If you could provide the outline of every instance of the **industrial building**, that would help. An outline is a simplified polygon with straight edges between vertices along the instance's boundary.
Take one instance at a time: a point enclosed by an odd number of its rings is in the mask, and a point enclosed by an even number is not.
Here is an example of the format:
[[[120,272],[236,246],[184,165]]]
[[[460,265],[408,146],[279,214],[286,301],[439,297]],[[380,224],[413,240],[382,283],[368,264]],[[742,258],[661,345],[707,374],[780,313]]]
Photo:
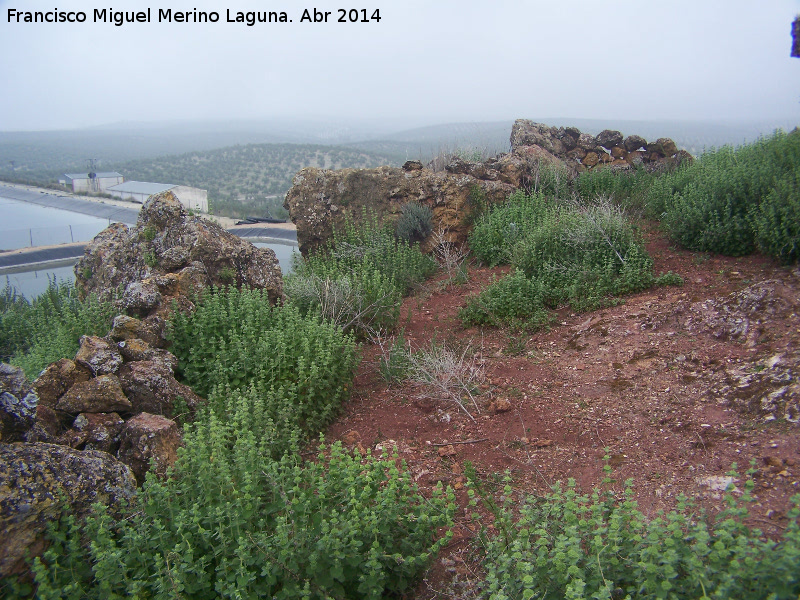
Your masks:
[[[109,187],[123,183],[124,178],[120,173],[114,172],[100,172],[96,173],[81,173],[65,174],[64,179],[58,180],[61,184],[71,188],[74,193],[105,193]]]
[[[107,188],[106,192],[114,197],[144,204],[151,195],[167,191],[171,191],[186,209],[207,213],[208,207],[207,190],[187,186],[168,184],[132,181],[128,181]]]

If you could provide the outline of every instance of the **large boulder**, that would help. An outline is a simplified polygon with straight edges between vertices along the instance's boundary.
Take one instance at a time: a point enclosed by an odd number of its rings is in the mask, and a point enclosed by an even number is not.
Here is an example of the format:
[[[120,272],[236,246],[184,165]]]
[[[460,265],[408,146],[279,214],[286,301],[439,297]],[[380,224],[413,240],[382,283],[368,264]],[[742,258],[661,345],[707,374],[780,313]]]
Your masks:
[[[27,573],[26,559],[41,554],[46,548],[45,532],[48,525],[59,518],[65,510],[79,518],[88,513],[92,504],[99,502],[113,507],[122,500],[129,500],[136,493],[136,482],[130,469],[108,453],[97,451],[78,451],[65,446],[37,443],[22,443],[6,444],[0,443],[0,578]]]
[[[155,309],[166,300],[164,288],[185,290],[194,287],[237,285],[268,289],[270,301],[277,302],[282,295],[282,277],[278,261],[272,249],[257,248],[250,243],[224,230],[216,223],[190,215],[170,191],[150,197],[142,208],[136,226],[130,229],[121,223],[113,225],[99,234],[87,247],[84,255],[75,266],[76,285],[83,294],[95,293],[102,297],[110,297],[116,289],[123,289],[122,305],[143,316]],[[172,275],[162,282],[157,277]]]
[[[373,169],[324,170],[310,167],[297,172],[284,204],[296,225],[299,248],[304,255],[324,248],[334,229],[341,230],[348,219],[358,222],[365,210],[373,211],[380,221],[397,219],[406,203],[414,201],[432,208],[434,228],[445,227],[455,242],[465,240],[468,227],[466,217],[471,209],[471,195],[477,190],[491,203],[504,200],[517,187],[510,181],[519,180],[518,167],[511,168],[506,165],[488,165],[483,169],[485,179],[478,179],[468,165],[454,164],[451,169],[437,172],[414,164],[405,169],[385,166]],[[525,162],[520,159],[517,164],[521,165]]]

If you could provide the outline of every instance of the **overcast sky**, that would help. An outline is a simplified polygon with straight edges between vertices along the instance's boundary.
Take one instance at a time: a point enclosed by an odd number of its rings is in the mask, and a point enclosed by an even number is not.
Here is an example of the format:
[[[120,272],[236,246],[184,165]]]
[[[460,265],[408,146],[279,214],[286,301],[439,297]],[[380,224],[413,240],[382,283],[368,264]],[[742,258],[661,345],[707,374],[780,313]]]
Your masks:
[[[407,118],[423,123],[552,117],[620,119],[747,119],[800,121],[800,59],[790,57],[792,20],[800,10],[800,0],[675,0],[661,3],[643,0],[586,1],[380,0],[299,2],[295,0],[190,0],[185,3],[87,0],[0,0],[0,131],[67,128],[126,121],[294,117]],[[85,11],[86,23],[9,23],[8,11],[54,11]],[[150,6],[153,22],[116,25],[92,21],[94,9],[143,10]],[[221,19],[216,24],[158,23],[158,9],[217,11]],[[227,6],[233,11],[285,11],[293,22],[247,25],[225,22]],[[379,8],[381,22],[336,23],[339,8],[366,8],[368,17]],[[332,12],[328,23],[300,23],[304,7]]]

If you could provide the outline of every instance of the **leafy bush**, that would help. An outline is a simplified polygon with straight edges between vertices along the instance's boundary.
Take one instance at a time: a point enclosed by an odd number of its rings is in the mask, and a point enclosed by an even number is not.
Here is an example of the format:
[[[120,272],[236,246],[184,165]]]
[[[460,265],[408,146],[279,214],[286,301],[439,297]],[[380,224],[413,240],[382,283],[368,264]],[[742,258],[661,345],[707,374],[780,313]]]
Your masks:
[[[411,243],[420,242],[426,238],[431,232],[433,228],[432,220],[433,216],[432,210],[428,207],[412,201],[402,206],[401,210],[401,214],[395,226],[396,236],[400,239]]]
[[[606,197],[612,199],[614,203],[627,209],[641,211],[646,215],[652,217],[657,217],[659,213],[655,213],[646,203],[648,191],[659,174],[647,171],[644,167],[640,166],[633,169],[620,170],[608,168],[593,169],[579,175],[575,183],[575,188],[582,199],[589,199],[599,197]]]
[[[30,301],[17,295],[7,286],[0,297],[0,345],[1,359],[22,368],[29,379],[33,379],[49,364],[59,359],[73,357],[79,348],[80,337],[84,335],[107,335],[116,312],[112,301],[99,301],[94,295],[82,301],[72,283],[51,281],[46,292]]]
[[[575,202],[555,204],[538,195],[530,196],[515,194],[502,206],[495,209],[477,225],[470,236],[470,244],[475,254],[488,264],[510,263],[516,267],[516,272],[494,284],[468,303],[460,315],[465,324],[482,324],[510,322],[527,327],[537,327],[547,322],[546,308],[555,308],[566,303],[579,312],[617,303],[616,297],[645,289],[656,283],[678,282],[672,277],[656,281],[652,272],[652,262],[645,249],[640,235],[621,210],[608,201],[598,200],[586,206]]]
[[[540,194],[527,195],[519,191],[511,195],[506,203],[494,207],[479,219],[469,236],[469,246],[474,255],[483,263],[490,266],[510,263],[511,250],[516,243],[530,232],[536,229],[552,210],[555,210],[555,204]]]
[[[476,325],[500,326],[506,323],[518,328],[535,330],[547,325],[552,319],[545,307],[545,290],[542,282],[530,279],[517,268],[514,272],[495,282],[478,295],[469,299],[466,305],[459,312],[459,317],[465,326]]]
[[[188,316],[176,311],[171,321],[172,352],[179,358],[178,372],[193,389],[202,395],[228,396],[238,389],[248,393],[267,394],[276,401],[266,409],[266,415],[286,431],[300,431],[306,434],[314,433],[329,422],[343,400],[348,397],[357,361],[355,341],[331,323],[312,317],[302,317],[297,307],[291,305],[270,307],[266,292],[257,290],[239,290],[231,287],[206,294],[198,304],[196,311]]]
[[[217,598],[355,598],[376,599],[404,592],[451,535],[438,536],[438,529],[451,526],[454,507],[452,492],[436,489],[431,499],[422,498],[395,456],[381,459],[346,452],[340,445],[322,446],[317,461],[302,463],[296,453],[287,453],[279,460],[271,460],[272,433],[253,425],[253,415],[262,411],[255,396],[252,402],[232,398],[223,417],[212,408],[184,433],[184,447],[170,479],[162,482],[151,476],[124,519],[116,519],[99,508],[82,529],[68,521],[51,536],[58,542],[35,565],[38,598],[191,598],[199,600]]]
[[[573,191],[574,177],[573,173],[569,167],[562,163],[555,163],[545,160],[537,160],[533,166],[529,185],[531,194],[540,194],[547,197],[555,199],[562,199],[571,198]]]
[[[762,252],[776,257],[781,262],[786,264],[797,262],[800,258],[800,166],[795,171],[776,183],[774,188],[752,213],[752,220],[755,232],[755,242],[758,249]]]
[[[681,598],[796,599],[800,593],[800,571],[797,567],[800,556],[800,495],[794,498],[795,506],[789,513],[789,523],[780,542],[774,542],[744,525],[753,482],[748,482],[746,492],[738,503],[731,495],[727,496],[728,508],[713,520],[683,496],[674,510],[649,522],[639,511],[629,483],[622,501],[618,501],[612,492],[595,490],[590,496],[578,495],[572,479],[564,491],[559,484],[545,497],[528,497],[518,504],[510,486],[505,486],[503,502],[499,505],[472,480],[471,503],[476,504],[475,491],[493,514],[497,535],[482,534],[486,573],[484,596],[496,600],[507,599],[620,598]]]
[[[349,222],[343,232],[335,232],[334,238],[327,250],[296,262],[293,271],[285,280],[285,291],[291,302],[299,306],[303,315],[314,311],[326,318],[333,319],[338,325],[367,337],[380,330],[390,330],[396,325],[402,296],[437,270],[436,263],[420,251],[418,245],[396,239],[389,230],[380,227],[375,219],[365,214],[361,227]]]
[[[648,191],[648,202],[663,207],[663,223],[672,238],[686,248],[737,256],[750,253],[756,248],[758,238],[764,250],[784,260],[790,260],[793,231],[790,220],[795,214],[792,199],[796,198],[791,191],[796,172],[800,166],[800,134],[778,132],[773,136],[739,148],[724,147],[707,153],[690,166],[660,178]],[[771,238],[778,240],[776,246],[767,241]],[[769,205],[762,209],[761,203]]]

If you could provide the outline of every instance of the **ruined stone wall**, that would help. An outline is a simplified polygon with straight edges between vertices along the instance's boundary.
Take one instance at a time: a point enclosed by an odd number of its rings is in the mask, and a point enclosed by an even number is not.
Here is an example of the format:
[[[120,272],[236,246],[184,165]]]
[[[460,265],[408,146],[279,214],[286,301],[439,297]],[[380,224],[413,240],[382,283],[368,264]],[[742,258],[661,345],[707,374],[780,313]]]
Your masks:
[[[691,155],[684,150],[680,150],[671,138],[661,138],[650,142],[638,135],[625,136],[618,130],[604,130],[595,136],[585,133],[574,127],[552,127],[520,118],[514,124],[511,135],[512,153],[524,147],[538,146],[563,161],[578,173],[608,165],[621,168],[627,168],[639,164],[652,168],[662,168],[671,167],[683,161],[692,159]]]

